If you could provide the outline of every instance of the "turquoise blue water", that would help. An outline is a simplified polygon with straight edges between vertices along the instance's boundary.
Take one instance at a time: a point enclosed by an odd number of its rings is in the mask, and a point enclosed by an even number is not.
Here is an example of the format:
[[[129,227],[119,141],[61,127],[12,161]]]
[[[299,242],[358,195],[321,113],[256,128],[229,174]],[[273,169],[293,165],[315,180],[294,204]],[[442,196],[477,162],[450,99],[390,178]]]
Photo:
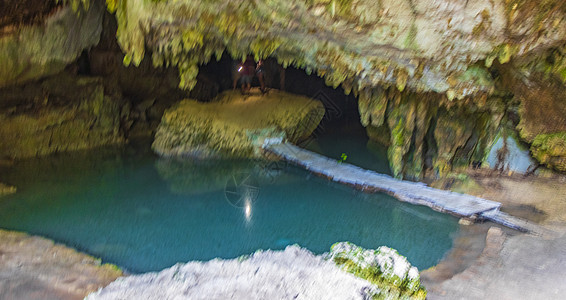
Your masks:
[[[107,148],[24,161],[0,171],[2,181],[18,186],[18,193],[0,199],[0,227],[45,236],[118,265],[131,272],[142,272],[159,270],[180,262],[195,260],[208,260],[216,257],[232,258],[262,249],[282,249],[289,244],[298,244],[316,253],[327,252],[332,244],[339,241],[349,241],[367,248],[377,248],[383,244],[396,249],[421,270],[435,265],[452,246],[452,237],[458,230],[457,219],[433,211],[427,208],[404,204],[384,194],[369,195],[320,179],[294,167],[267,165],[252,161],[220,161],[205,163],[159,159],[153,155],[145,144],[130,145],[127,149]],[[369,155],[365,150],[358,153],[350,148],[349,157]],[[373,166],[377,168],[386,168],[386,163]],[[317,147],[324,152],[324,141]]]

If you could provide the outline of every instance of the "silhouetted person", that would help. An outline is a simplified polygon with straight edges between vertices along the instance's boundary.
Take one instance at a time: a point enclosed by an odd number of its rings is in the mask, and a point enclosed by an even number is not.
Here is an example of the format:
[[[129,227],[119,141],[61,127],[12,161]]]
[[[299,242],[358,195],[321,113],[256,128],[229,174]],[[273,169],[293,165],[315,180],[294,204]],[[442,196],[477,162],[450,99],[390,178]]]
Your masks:
[[[234,61],[232,67],[232,73],[233,85],[232,83],[233,90],[235,90],[239,81],[241,77],[241,72],[242,64],[237,61]]]
[[[265,93],[266,91],[264,80],[265,73],[264,68],[263,60],[259,60],[257,64],[256,71],[256,75],[258,78],[260,85],[260,89],[262,93]]]
[[[240,80],[241,78],[241,84],[242,93],[244,93],[248,92],[251,88],[251,80],[255,73],[255,63],[252,56],[248,56],[245,62],[239,67],[238,71],[239,71],[241,75]]]

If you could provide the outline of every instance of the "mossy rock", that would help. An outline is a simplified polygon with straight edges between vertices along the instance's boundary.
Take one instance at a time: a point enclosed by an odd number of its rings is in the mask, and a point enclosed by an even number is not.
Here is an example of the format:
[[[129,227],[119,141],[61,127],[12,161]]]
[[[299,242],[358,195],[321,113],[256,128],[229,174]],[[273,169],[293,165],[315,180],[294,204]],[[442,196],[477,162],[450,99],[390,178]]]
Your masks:
[[[13,106],[4,107],[0,112],[0,141],[0,157],[17,158],[24,158],[45,155],[52,153],[92,148],[98,146],[123,142],[124,139],[120,132],[120,103],[104,95],[104,88],[99,78],[74,76],[65,73],[49,78],[38,85],[30,84],[29,89],[37,92],[18,94],[19,89],[7,89],[0,92],[0,98],[13,100]]]
[[[15,188],[17,187],[7,185],[0,182],[0,196],[2,196],[10,194],[15,193],[17,189]]]
[[[70,7],[63,7],[47,19],[44,24],[32,25],[16,25],[18,29],[8,33],[0,33],[0,87],[18,84],[58,73],[77,58],[84,49],[94,46],[99,42],[102,26],[102,18],[104,11],[104,7],[100,1],[93,1],[88,10],[73,11]]]
[[[292,65],[324,77],[328,85],[335,87],[342,85],[347,93],[351,90],[355,92],[378,86],[394,86],[400,91],[432,91],[448,95],[451,100],[493,92],[493,81],[488,71],[479,64],[498,58],[499,62],[506,63],[517,57],[530,55],[539,50],[549,48],[563,41],[566,30],[560,21],[565,14],[564,10],[556,10],[560,0],[547,0],[543,6],[517,4],[519,9],[504,10],[510,3],[493,5],[484,1],[477,4],[451,7],[448,13],[434,2],[420,1],[327,0],[274,0],[253,2],[242,0],[193,1],[189,0],[164,1],[130,0],[108,0],[108,10],[115,13],[118,23],[117,40],[125,54],[124,63],[137,65],[148,52],[156,66],[178,66],[181,88],[194,88],[199,65],[219,57],[225,51],[235,58],[243,58],[252,53],[255,59],[273,57],[284,67]],[[455,19],[454,15],[476,16],[465,23]],[[509,22],[516,19],[526,22],[525,26]],[[531,20],[531,11],[536,17],[536,23]]]
[[[243,95],[238,91],[227,91],[218,96],[213,102],[203,103],[188,99],[182,101],[166,111],[158,128],[152,149],[161,156],[183,156],[201,158],[224,157],[237,157],[246,158],[259,156],[261,146],[265,139],[272,138],[297,142],[309,136],[317,127],[325,113],[324,107],[320,101],[301,96],[273,90],[266,94],[257,93],[250,95]]]
[[[370,141],[375,142],[381,145],[386,146],[390,146],[391,143],[390,138],[390,134],[389,130],[387,126],[381,126],[377,127],[370,125],[369,124],[366,128],[366,134],[367,134]]]
[[[566,172],[566,132],[557,132],[559,133],[547,134],[541,134],[536,136],[531,146],[531,150],[533,157],[543,164],[558,171]]]
[[[375,250],[365,249],[348,242],[341,242],[333,245],[328,257],[344,270],[351,273],[376,285],[378,289],[373,296],[374,299],[426,299],[426,291],[420,283],[420,276],[417,268],[412,266],[405,257],[401,256],[396,250],[383,246]]]

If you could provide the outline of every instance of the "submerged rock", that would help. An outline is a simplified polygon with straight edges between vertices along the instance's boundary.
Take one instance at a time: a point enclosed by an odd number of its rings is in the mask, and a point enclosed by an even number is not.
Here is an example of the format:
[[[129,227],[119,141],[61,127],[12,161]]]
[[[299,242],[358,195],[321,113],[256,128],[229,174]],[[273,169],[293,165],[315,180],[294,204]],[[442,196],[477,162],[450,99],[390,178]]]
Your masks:
[[[292,142],[296,142],[309,136],[316,128],[324,115],[324,107],[320,101],[301,96],[273,90],[265,95],[241,95],[239,91],[227,91],[218,96],[213,102],[203,103],[192,100],[184,100],[166,111],[158,128],[152,148],[156,152],[162,156],[182,156],[202,158],[219,157],[253,157],[259,155],[259,151],[262,144],[273,139],[280,141],[286,139]]]
[[[354,276],[343,271],[330,260],[314,255],[309,251],[295,245],[287,247],[284,251],[258,251],[248,257],[228,260],[217,259],[206,262],[192,262],[177,265],[156,273],[149,273],[120,278],[106,287],[86,297],[87,300],[106,299],[173,299],[177,297],[187,299],[332,299],[340,300],[351,299],[389,298],[403,297],[408,294],[390,294],[384,287]],[[407,276],[402,287],[405,291],[414,291],[422,298],[412,297],[416,299],[424,299],[426,293],[420,287],[418,279],[418,271],[407,263],[404,257],[400,256],[393,250],[382,247],[380,254],[375,257],[384,261],[384,270],[392,270],[392,274],[403,275],[397,270],[401,265],[409,267]],[[334,255],[340,255],[335,250]],[[388,268],[389,263],[395,263]]]

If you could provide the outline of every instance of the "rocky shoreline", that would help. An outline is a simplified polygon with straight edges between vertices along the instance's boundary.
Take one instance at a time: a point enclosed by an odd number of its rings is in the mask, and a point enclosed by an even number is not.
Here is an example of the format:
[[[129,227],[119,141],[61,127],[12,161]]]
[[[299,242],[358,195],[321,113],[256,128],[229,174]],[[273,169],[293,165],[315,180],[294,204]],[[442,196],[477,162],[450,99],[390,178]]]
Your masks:
[[[24,233],[9,231],[0,229],[0,299],[7,299],[82,299],[88,294],[97,290],[123,275],[122,271],[114,265],[102,264],[100,260],[60,244],[56,244],[51,240],[41,237],[28,235]]]

